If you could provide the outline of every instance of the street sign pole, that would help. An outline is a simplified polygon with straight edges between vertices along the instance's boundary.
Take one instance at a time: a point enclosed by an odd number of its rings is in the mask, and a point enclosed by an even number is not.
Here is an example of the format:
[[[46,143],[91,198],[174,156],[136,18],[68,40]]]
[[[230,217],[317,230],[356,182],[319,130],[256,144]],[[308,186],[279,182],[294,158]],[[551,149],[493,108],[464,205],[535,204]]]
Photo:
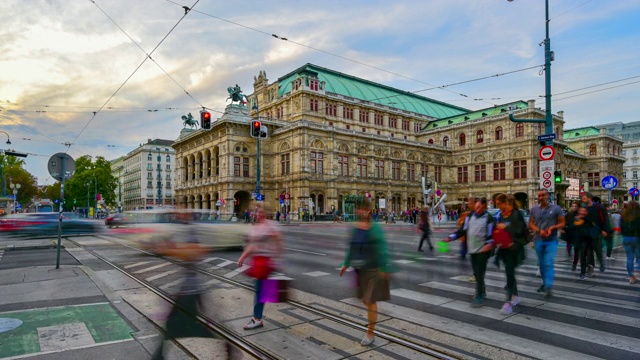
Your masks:
[[[60,157],[61,163],[61,184],[60,195],[59,212],[58,235],[56,253],[56,269],[59,269],[60,263],[61,240],[62,230],[62,218],[64,198],[64,191],[66,168],[66,159],[65,155]]]

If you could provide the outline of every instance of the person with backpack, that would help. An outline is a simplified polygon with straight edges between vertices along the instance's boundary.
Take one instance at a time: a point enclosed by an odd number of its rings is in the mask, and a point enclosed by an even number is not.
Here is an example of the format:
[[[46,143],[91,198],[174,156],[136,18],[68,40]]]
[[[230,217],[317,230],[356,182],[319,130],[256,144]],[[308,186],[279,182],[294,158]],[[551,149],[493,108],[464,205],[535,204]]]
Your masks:
[[[423,252],[422,247],[425,240],[426,240],[430,251],[433,252],[434,248],[432,244],[430,239],[431,233],[431,225],[429,219],[429,210],[426,206],[419,214],[420,219],[419,222],[418,229],[421,234],[420,242],[419,243],[418,252]]]
[[[623,247],[624,245],[627,260],[626,265],[626,269],[628,273],[630,284],[634,284],[638,281],[634,273],[634,257],[637,261],[637,253],[640,248],[640,209],[636,201],[630,201],[622,213],[621,226],[621,233],[623,237]]]
[[[495,218],[487,212],[487,199],[483,197],[476,203],[474,211],[467,216],[462,226],[442,241],[449,242],[465,236],[467,244],[467,250],[470,255],[474,274],[476,282],[476,288],[475,295],[470,305],[472,307],[479,307],[483,306],[486,296],[486,292],[484,279],[488,261],[492,254],[493,241],[492,236],[495,224]]]
[[[592,251],[591,247],[593,246],[594,239],[597,235],[597,229],[592,223],[587,220],[588,210],[584,207],[579,207],[569,219],[566,226],[567,233],[571,234],[572,240],[578,247],[575,253],[579,254],[581,270],[580,271],[579,280],[585,280],[585,278],[587,267],[587,260],[588,254]]]
[[[528,228],[523,215],[518,208],[516,198],[512,195],[499,194],[495,199],[496,205],[501,211],[496,217],[497,224],[494,234],[494,243],[498,248],[498,252],[497,256],[502,260],[505,266],[505,272],[507,281],[505,302],[500,311],[501,314],[508,315],[513,312],[512,307],[517,305],[522,301],[518,294],[515,272],[516,267],[520,262],[520,254],[523,248],[528,242],[527,236]],[[506,241],[500,241],[499,234]]]
[[[339,273],[341,277],[350,266],[354,268],[357,278],[357,294],[367,308],[368,324],[367,333],[361,342],[361,346],[371,346],[374,342],[374,332],[378,314],[377,301],[390,301],[390,295],[389,281],[391,266],[388,257],[388,251],[382,228],[376,223],[371,221],[371,212],[366,201],[356,212],[356,222],[351,235],[345,258]]]
[[[530,210],[529,229],[535,234],[533,239],[535,249],[538,259],[541,276],[543,282],[537,291],[544,292],[546,299],[550,298],[555,274],[554,271],[554,264],[557,251],[558,241],[557,237],[558,229],[565,228],[565,221],[564,212],[562,208],[549,202],[550,195],[547,189],[540,189],[537,194],[538,204]]]
[[[572,232],[573,228],[571,226],[578,212],[579,206],[578,202],[572,202],[570,210],[565,216],[565,228],[561,230],[561,234],[562,233],[567,244],[567,255],[570,256],[571,252],[569,247],[573,248],[573,260],[571,270],[574,271],[576,270],[578,261],[580,258],[581,249],[580,246],[580,239]]]

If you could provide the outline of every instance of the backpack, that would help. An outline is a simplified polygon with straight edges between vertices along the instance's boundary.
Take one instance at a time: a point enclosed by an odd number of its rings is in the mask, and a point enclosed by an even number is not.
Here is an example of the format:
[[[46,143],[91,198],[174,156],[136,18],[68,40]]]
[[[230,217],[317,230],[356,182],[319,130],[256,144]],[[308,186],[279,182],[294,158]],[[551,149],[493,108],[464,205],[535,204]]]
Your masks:
[[[358,229],[354,228],[352,236],[349,245],[349,262],[351,266],[356,269],[373,269],[378,268],[378,251],[374,237],[376,236],[372,226],[365,234],[363,241],[359,241],[356,236],[358,233]]]

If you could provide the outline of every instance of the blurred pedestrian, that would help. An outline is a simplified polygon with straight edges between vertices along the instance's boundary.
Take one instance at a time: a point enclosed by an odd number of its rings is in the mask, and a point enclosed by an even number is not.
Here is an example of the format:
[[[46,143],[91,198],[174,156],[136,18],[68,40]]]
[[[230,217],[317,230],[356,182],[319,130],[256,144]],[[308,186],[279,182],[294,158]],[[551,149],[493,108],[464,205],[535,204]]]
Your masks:
[[[587,269],[587,258],[592,249],[593,244],[598,231],[594,224],[587,219],[588,215],[588,210],[584,207],[579,207],[573,214],[573,216],[568,217],[569,220],[566,225],[567,231],[572,238],[572,241],[578,244],[578,248],[575,253],[579,254],[581,267],[579,279],[584,281]]]
[[[579,208],[578,202],[572,202],[570,210],[565,216],[565,228],[561,230],[561,234],[562,234],[566,242],[567,246],[567,256],[571,256],[571,249],[573,249],[573,259],[571,271],[576,271],[577,264],[580,257],[580,239],[572,233],[573,228],[569,226],[573,223]]]
[[[429,218],[429,208],[425,207],[419,214],[420,219],[419,222],[418,229],[421,235],[418,250],[419,252],[423,252],[422,247],[425,240],[426,240],[430,251],[433,252],[434,248],[430,239],[431,235],[431,224]]]
[[[518,295],[517,284],[515,274],[515,270],[520,261],[521,252],[528,241],[526,234],[529,230],[524,218],[518,207],[516,198],[512,195],[499,194],[496,198],[495,202],[500,211],[497,217],[496,231],[506,231],[508,242],[498,245],[498,252],[497,256],[504,262],[506,278],[507,282],[506,287],[506,296],[505,303],[499,312],[504,315],[512,314],[512,307],[517,305],[522,301]],[[497,240],[494,234],[494,240]]]
[[[537,196],[538,204],[531,209],[530,213],[529,228],[534,234],[534,244],[539,264],[539,268],[543,283],[537,291],[544,292],[546,298],[552,297],[551,291],[554,279],[554,265],[558,242],[557,235],[558,229],[565,228],[565,222],[564,211],[560,207],[549,202],[550,195],[547,189],[538,190]]]
[[[582,196],[582,201],[588,212],[587,218],[584,220],[595,225],[598,229],[600,235],[595,238],[590,251],[588,255],[589,263],[588,275],[593,277],[593,272],[595,268],[595,258],[597,258],[600,268],[600,272],[605,272],[605,265],[602,252],[603,244],[603,239],[607,237],[608,233],[607,223],[609,224],[607,215],[605,218],[605,213],[600,205],[593,201],[593,195],[586,191]]]
[[[357,294],[367,308],[368,322],[367,333],[361,342],[361,346],[371,346],[374,342],[374,332],[378,314],[377,301],[390,301],[389,277],[390,265],[387,246],[382,229],[377,223],[371,221],[373,216],[366,201],[357,211],[356,221],[339,275],[342,276],[350,266],[354,268],[357,278]]]
[[[463,225],[443,241],[447,242],[458,239],[464,235],[467,243],[467,250],[470,255],[476,284],[476,289],[474,297],[470,305],[472,307],[478,307],[483,306],[486,293],[484,278],[486,271],[488,261],[492,254],[493,241],[492,237],[496,219],[487,212],[487,199],[483,197],[475,204],[475,210],[466,217]]]
[[[629,283],[632,284],[636,283],[637,279],[634,273],[634,259],[635,257],[637,262],[637,255],[640,248],[640,209],[636,201],[630,201],[627,206],[622,215],[621,226],[621,233],[623,237],[623,245],[625,249],[627,259],[626,266],[629,278]]]
[[[281,235],[273,221],[267,219],[265,215],[265,209],[266,205],[256,207],[256,226],[252,227],[248,235],[248,243],[238,261],[238,267],[242,266],[244,262],[248,257],[252,258],[253,273],[256,274],[255,287],[255,302],[253,310],[253,317],[242,327],[246,330],[256,329],[264,326],[263,319],[264,303],[259,301],[261,289],[263,282],[268,276],[278,265],[281,260],[283,253],[283,244]]]

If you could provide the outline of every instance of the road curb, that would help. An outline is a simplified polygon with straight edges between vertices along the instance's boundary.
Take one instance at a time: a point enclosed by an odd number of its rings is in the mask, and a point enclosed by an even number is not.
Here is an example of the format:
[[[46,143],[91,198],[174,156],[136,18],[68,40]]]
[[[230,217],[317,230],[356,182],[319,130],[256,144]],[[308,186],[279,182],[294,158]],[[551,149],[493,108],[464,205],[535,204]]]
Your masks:
[[[52,241],[52,244],[45,244],[33,245],[25,246],[7,245],[3,247],[5,248],[0,247],[0,249],[7,251],[33,250],[36,249],[53,249],[57,248],[57,243]],[[61,243],[61,248],[65,248],[66,247],[62,244]]]

